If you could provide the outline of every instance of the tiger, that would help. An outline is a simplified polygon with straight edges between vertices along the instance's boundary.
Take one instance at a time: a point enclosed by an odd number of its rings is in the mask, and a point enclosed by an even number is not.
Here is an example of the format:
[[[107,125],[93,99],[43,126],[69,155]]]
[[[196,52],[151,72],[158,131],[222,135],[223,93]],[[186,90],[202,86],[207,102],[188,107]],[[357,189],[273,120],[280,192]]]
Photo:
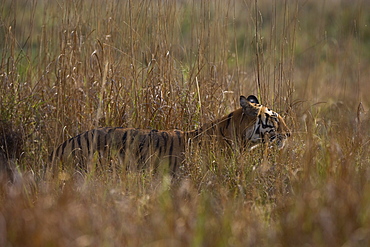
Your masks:
[[[102,127],[90,130],[73,137],[59,145],[50,155],[50,161],[56,170],[57,163],[71,161],[76,165],[85,169],[88,163],[92,161],[93,157],[97,154],[98,158],[107,157],[113,153],[118,156],[119,162],[123,164],[127,167],[133,167],[137,169],[146,169],[149,165],[155,171],[159,165],[164,163],[172,176],[176,176],[176,172],[184,161],[186,149],[187,145],[200,145],[210,138],[233,149],[239,147],[243,148],[265,142],[276,143],[279,149],[283,148],[286,140],[290,135],[290,131],[284,120],[279,114],[260,104],[256,96],[252,95],[246,97],[242,95],[240,98],[240,108],[232,112],[225,116],[202,125],[196,129],[188,131],[176,130],[166,130],[144,129],[117,127]]]

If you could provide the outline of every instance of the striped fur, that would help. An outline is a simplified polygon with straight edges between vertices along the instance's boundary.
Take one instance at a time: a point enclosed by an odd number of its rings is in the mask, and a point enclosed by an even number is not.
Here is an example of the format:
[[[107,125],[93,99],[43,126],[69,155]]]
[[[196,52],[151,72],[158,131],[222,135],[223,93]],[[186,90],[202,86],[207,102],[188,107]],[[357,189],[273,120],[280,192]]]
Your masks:
[[[189,143],[196,143],[201,144],[204,138],[211,139],[229,146],[233,148],[244,147],[248,145],[265,141],[267,137],[271,142],[276,140],[278,147],[283,148],[285,139],[290,135],[290,132],[281,116],[264,106],[260,105],[256,97],[251,95],[247,98],[240,96],[240,103],[241,107],[224,117],[204,125],[198,129],[186,132],[178,130],[161,131],[157,130],[140,129],[116,127],[106,127],[90,130],[71,138],[58,146],[50,156],[51,161],[54,167],[57,166],[58,161],[65,162],[68,160],[86,169],[86,166],[92,159],[97,152],[99,158],[106,157],[115,152],[122,164],[136,169],[140,169],[150,166],[155,171],[159,165],[167,164],[171,174],[175,175],[177,169],[181,164],[184,159],[184,155],[186,147]]]

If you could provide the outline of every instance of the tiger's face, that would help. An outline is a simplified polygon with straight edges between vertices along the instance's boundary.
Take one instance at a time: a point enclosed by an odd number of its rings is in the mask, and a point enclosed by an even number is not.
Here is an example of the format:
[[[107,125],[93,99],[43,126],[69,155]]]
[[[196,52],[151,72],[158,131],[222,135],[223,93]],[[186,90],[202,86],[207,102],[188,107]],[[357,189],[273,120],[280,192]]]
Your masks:
[[[283,148],[285,144],[286,139],[290,136],[290,131],[286,124],[284,120],[279,114],[260,104],[255,96],[252,95],[247,98],[241,95],[240,103],[245,113],[246,114],[255,116],[255,123],[252,131],[248,131],[246,134],[246,138],[252,143],[259,143],[268,141],[271,142],[276,142],[279,149]]]

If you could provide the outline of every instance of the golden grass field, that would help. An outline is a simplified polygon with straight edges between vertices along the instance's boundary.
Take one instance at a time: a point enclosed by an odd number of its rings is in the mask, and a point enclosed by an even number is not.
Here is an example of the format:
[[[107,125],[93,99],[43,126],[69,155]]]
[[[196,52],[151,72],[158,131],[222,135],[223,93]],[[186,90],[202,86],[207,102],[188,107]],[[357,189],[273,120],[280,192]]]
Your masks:
[[[1,171],[6,175],[6,163],[16,172],[11,184],[4,176],[0,188],[0,246],[346,246],[370,246],[370,124],[368,110],[370,106],[370,1],[312,0],[281,1],[257,0],[151,1],[77,0],[55,1],[0,0],[0,135],[8,144],[12,149],[9,155],[0,155]],[[283,151],[270,149],[266,158],[260,148],[241,153],[223,154],[215,143],[205,150],[197,150],[187,156],[180,179],[172,184],[168,176],[150,176],[144,173],[88,173],[77,179],[67,174],[62,178],[44,178],[43,174],[50,152],[66,139],[98,126],[117,126],[142,128],[191,130],[206,122],[225,115],[239,106],[239,95],[257,95],[261,102],[284,116],[293,133]]]

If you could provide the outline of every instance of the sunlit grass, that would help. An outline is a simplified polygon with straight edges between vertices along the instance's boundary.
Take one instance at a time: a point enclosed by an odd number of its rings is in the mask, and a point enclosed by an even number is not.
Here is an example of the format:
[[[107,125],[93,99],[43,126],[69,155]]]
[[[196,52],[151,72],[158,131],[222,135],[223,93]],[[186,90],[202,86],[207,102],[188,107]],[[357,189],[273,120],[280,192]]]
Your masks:
[[[367,246],[370,242],[369,234],[370,224],[369,206],[370,194],[369,118],[367,110],[370,104],[369,91],[369,4],[365,1],[208,1],[12,1],[2,0],[0,6],[0,124],[0,171],[6,174],[5,164],[14,170],[13,183],[9,183],[4,175],[0,188],[0,246]],[[225,115],[239,106],[238,96],[256,94],[261,102],[283,115],[293,132],[284,150],[271,149],[266,153],[261,146],[251,150],[231,152],[214,143],[200,149],[188,150],[185,161],[179,172],[179,179],[173,182],[167,174],[153,176],[148,172],[136,172],[104,165],[85,175],[68,166],[60,177],[43,176],[50,152],[64,140],[89,129],[100,126],[118,126],[143,128],[191,130],[204,123]],[[13,142],[4,154],[4,137],[22,138],[23,142]]]

